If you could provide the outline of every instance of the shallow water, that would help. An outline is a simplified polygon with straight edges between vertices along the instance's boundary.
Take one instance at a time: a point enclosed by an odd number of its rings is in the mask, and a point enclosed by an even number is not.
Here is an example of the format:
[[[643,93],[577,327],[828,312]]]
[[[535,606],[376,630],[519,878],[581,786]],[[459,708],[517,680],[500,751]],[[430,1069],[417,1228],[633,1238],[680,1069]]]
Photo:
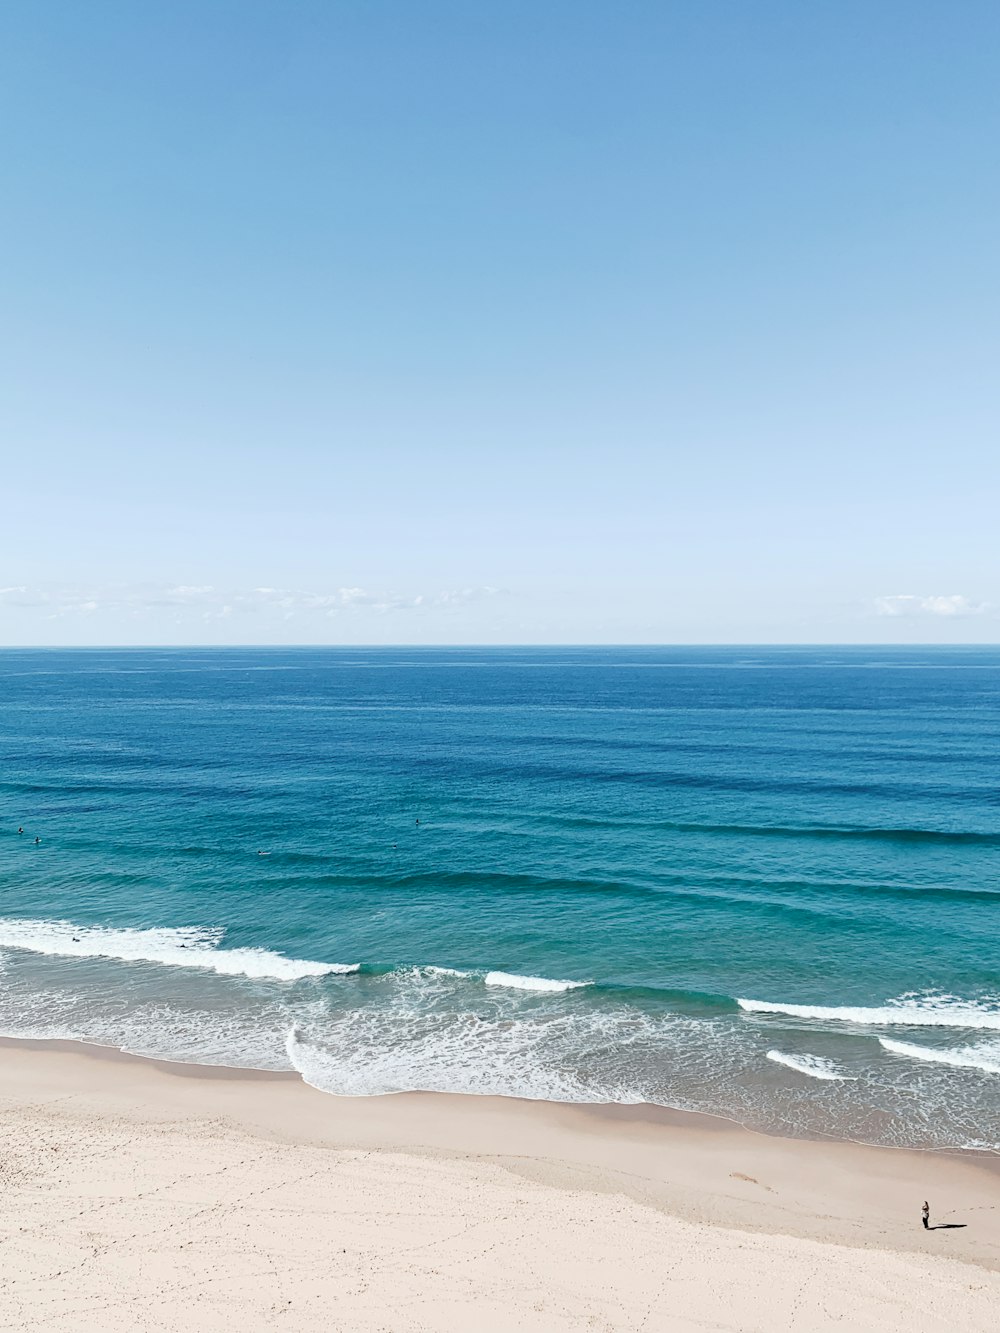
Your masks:
[[[367,1093],[419,1088],[593,1101],[643,1101],[725,1113],[762,1128],[916,1145],[1000,1146],[1000,657],[996,649],[636,649],[4,651],[0,655],[0,1027],[8,1035],[83,1037],[162,1057],[298,1070],[328,1092]]]

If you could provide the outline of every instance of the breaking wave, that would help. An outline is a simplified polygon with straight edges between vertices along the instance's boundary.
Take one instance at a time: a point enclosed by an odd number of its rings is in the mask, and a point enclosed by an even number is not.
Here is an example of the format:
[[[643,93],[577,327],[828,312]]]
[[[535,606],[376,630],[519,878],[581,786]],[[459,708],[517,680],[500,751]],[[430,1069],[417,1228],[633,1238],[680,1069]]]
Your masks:
[[[812,1078],[829,1081],[836,1080],[844,1080],[847,1076],[839,1072],[833,1063],[823,1057],[808,1054],[794,1055],[773,1049],[766,1052],[766,1058]]]
[[[977,1001],[947,995],[927,996],[905,995],[877,1007],[825,1006],[778,1003],[739,998],[736,1003],[744,1013],[782,1015],[795,1018],[872,1026],[892,1026],[939,1027],[1000,1030],[1000,1006],[994,997]]]
[[[357,972],[360,966],[293,959],[264,948],[221,948],[225,930],[193,927],[138,929],[116,929],[94,926],[81,926],[68,921],[51,921],[0,917],[0,947],[23,950],[49,956],[80,958],[111,958],[128,962],[145,962],[169,966],[208,970],[223,975],[283,981]]]
[[[514,989],[543,992],[562,992],[589,986],[594,983],[586,981],[560,980],[506,973],[501,971],[491,971],[484,976],[484,983],[488,986],[505,987]]]
[[[879,1037],[880,1045],[889,1053],[912,1059],[963,1068],[976,1069],[987,1073],[1000,1074],[1000,1043],[990,1043],[953,1049],[931,1048]]]

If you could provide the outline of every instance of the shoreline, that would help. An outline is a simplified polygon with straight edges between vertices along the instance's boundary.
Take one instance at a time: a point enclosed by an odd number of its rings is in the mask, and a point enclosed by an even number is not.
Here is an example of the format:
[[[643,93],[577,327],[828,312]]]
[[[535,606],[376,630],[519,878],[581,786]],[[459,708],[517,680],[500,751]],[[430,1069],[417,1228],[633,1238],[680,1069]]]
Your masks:
[[[1000,1272],[1000,1157],[983,1150],[882,1147],[832,1139],[790,1138],[747,1128],[724,1117],[645,1104],[580,1104],[436,1092],[405,1092],[368,1097],[340,1097],[312,1088],[296,1071],[268,1071],[162,1060],[82,1040],[0,1038],[0,1097],[33,1085],[43,1092],[42,1105],[55,1094],[86,1105],[108,1097],[193,1114],[210,1107],[245,1129],[288,1144],[459,1157],[493,1162],[528,1178],[597,1193],[618,1192],[679,1217],[742,1227],[754,1233],[807,1237],[838,1245],[860,1245],[926,1254],[926,1241],[919,1224],[919,1204],[927,1193],[949,1201],[948,1215],[969,1206],[996,1208],[998,1222],[988,1238],[966,1235],[948,1252],[960,1260]],[[762,1177],[797,1172],[799,1202],[824,1200],[825,1213],[767,1197],[780,1193]],[[876,1217],[862,1227],[850,1204],[867,1199],[866,1183],[875,1179],[885,1193]]]
[[[0,1036],[0,1052],[6,1049],[69,1054],[115,1063],[136,1063],[181,1078],[290,1083],[302,1086],[317,1095],[353,1105],[399,1099],[436,1099],[459,1103],[491,1102],[502,1105],[558,1108],[618,1121],[725,1132],[741,1133],[765,1140],[822,1145],[843,1144],[880,1153],[902,1153],[992,1164],[1000,1175],[1000,1150],[959,1146],[923,1148],[869,1143],[862,1140],[810,1134],[791,1135],[749,1126],[724,1114],[666,1106],[648,1102],[573,1102],[500,1095],[407,1090],[362,1096],[339,1095],[312,1087],[297,1070],[267,1070],[254,1067],[204,1063],[144,1055],[94,1041],[65,1038],[28,1038]]]
[[[7,1247],[0,1329],[44,1328],[69,1333],[91,1325],[115,1333],[151,1326],[164,1333],[245,1333],[274,1328],[372,1333],[463,1333],[467,1329],[564,1333],[862,1328],[875,1333],[976,1333],[992,1324],[1000,1299],[1000,1163],[990,1157],[770,1137],[714,1117],[653,1107],[577,1105],[431,1093],[341,1099],[311,1088],[295,1073],[174,1064],[84,1043],[0,1038],[0,1111],[4,1127],[0,1243]],[[922,1199],[931,1200],[932,1230],[921,1229]]]

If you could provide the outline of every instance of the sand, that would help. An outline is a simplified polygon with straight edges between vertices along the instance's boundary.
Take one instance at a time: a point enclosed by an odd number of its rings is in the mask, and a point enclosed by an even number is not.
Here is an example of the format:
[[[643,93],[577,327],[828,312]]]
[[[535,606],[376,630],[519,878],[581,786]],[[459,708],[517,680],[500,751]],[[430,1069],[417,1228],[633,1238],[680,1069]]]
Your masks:
[[[1000,1325],[1000,1176],[995,1159],[965,1154],[927,1154],[769,1138],[717,1120],[641,1108],[580,1108],[494,1099],[419,1095],[341,1100],[312,1091],[291,1075],[255,1076],[144,1061],[67,1043],[7,1043],[0,1046],[0,1185],[0,1328],[24,1330],[158,1330],[400,1330],[642,1330],[990,1330]],[[960,1224],[923,1232],[918,1216],[924,1196],[932,1203],[932,1222]]]

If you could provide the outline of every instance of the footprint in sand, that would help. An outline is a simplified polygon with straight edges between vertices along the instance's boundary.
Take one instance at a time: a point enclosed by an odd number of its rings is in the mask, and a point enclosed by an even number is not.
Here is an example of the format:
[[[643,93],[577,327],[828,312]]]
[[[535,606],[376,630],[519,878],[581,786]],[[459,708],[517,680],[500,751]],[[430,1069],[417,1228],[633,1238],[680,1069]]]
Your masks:
[[[730,1178],[731,1178],[754,1184],[770,1192],[774,1192],[772,1188],[766,1185],[762,1185],[757,1179],[741,1172],[730,1172]]]

